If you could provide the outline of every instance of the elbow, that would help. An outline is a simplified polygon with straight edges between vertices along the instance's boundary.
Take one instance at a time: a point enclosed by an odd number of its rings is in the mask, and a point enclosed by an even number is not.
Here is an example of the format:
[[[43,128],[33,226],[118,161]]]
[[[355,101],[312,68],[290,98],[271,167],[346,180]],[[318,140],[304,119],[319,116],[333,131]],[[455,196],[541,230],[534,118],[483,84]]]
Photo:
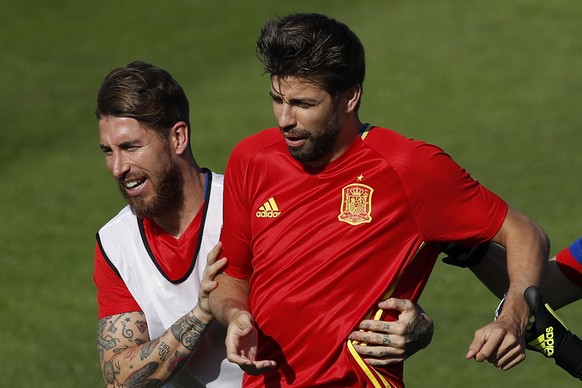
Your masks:
[[[549,257],[550,247],[550,240],[548,235],[546,231],[538,224],[534,222],[534,233],[540,245],[540,249],[542,250],[543,257],[546,261]]]

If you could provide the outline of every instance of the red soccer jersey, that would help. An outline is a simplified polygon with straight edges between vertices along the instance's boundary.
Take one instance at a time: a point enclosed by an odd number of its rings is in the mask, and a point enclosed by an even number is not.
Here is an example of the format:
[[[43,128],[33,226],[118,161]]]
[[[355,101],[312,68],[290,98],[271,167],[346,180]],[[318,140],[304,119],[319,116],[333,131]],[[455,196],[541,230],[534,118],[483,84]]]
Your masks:
[[[499,230],[507,211],[506,203],[474,180],[438,147],[406,138],[390,130],[374,127],[364,140],[358,137],[345,153],[316,174],[310,174],[290,155],[278,128],[273,128],[259,133],[239,143],[230,157],[225,174],[224,221],[221,239],[224,245],[224,256],[229,258],[228,274],[237,278],[249,278],[251,289],[249,302],[260,334],[258,358],[276,360],[279,368],[262,376],[245,376],[245,387],[270,386],[271,380],[286,386],[363,387],[385,379],[395,386],[402,386],[402,367],[370,368],[349,347],[346,338],[386,295],[417,301],[435,262],[442,242],[453,241],[471,245],[490,240]]]

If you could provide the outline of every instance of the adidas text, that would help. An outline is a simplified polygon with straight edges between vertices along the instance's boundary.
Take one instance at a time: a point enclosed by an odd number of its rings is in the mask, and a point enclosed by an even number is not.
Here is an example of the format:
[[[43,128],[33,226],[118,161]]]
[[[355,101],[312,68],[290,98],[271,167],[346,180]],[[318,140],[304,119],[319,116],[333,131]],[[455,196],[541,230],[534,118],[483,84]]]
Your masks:
[[[269,211],[257,211],[256,213],[256,217],[261,218],[274,218],[278,217],[281,213],[280,211],[267,210]]]
[[[551,326],[546,328],[546,333],[544,341],[543,350],[547,357],[552,357],[554,354],[554,337],[553,326]]]

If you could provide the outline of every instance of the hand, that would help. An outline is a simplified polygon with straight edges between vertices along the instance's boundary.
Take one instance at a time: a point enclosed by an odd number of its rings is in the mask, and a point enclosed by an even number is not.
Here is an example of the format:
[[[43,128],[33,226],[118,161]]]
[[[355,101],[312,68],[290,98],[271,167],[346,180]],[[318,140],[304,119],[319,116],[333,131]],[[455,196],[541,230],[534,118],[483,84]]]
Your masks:
[[[476,331],[474,339],[470,345],[466,358],[469,359],[473,358],[478,362],[482,362],[486,360],[502,370],[508,370],[520,363],[525,359],[525,346],[524,333],[528,315],[527,306],[522,297],[517,303],[515,297],[508,296],[504,303],[504,307],[497,320]]]
[[[433,321],[416,305],[409,300],[394,298],[379,302],[378,307],[384,310],[395,310],[399,311],[398,321],[389,322],[374,320],[363,320],[358,327],[363,330],[352,332],[347,338],[363,344],[354,344],[355,349],[369,365],[379,366],[399,363],[425,347],[431,342],[434,329]]]
[[[222,245],[219,241],[207,255],[207,262],[203,274],[200,285],[198,306],[204,314],[213,317],[210,308],[208,300],[209,294],[216,288],[218,284],[215,280],[216,275],[227,265],[227,259],[224,257],[218,260],[218,258],[222,252]]]
[[[256,360],[257,353],[258,333],[254,325],[254,321],[251,315],[247,311],[241,310],[230,320],[227,331],[226,344],[227,359],[231,362],[237,364],[246,373],[252,375],[257,375],[268,371],[276,367],[275,361],[269,360]]]

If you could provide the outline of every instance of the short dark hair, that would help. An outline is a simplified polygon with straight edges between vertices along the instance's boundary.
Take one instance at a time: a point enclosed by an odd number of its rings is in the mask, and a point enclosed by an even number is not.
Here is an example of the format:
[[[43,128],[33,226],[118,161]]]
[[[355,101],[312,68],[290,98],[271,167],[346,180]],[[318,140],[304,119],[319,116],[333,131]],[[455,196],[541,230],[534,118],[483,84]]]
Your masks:
[[[174,78],[166,71],[151,64],[135,61],[126,66],[114,69],[105,78],[98,92],[96,113],[97,119],[109,116],[133,118],[146,127],[155,131],[162,137],[167,136],[169,129],[177,122],[184,121],[190,131],[189,114],[189,102],[182,88]]]
[[[362,88],[365,75],[365,57],[363,45],[358,37],[345,24],[321,14],[296,13],[274,20],[267,21],[263,28],[257,41],[256,53],[266,72],[273,76],[282,78],[290,76],[304,78],[312,81],[334,96],[354,86]]]

